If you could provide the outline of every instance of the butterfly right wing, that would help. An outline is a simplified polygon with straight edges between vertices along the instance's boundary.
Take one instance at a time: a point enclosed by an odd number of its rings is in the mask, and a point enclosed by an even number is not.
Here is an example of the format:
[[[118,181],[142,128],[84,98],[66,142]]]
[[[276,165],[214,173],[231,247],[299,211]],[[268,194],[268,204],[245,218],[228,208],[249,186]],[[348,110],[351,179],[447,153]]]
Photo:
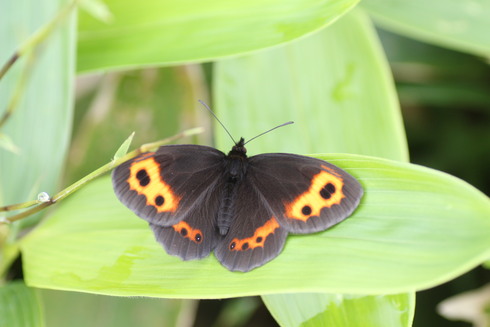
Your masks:
[[[363,189],[359,181],[342,169],[323,160],[300,155],[276,153],[268,153],[251,157],[248,172],[248,177],[250,181],[263,196],[281,226],[291,233],[312,233],[322,231],[344,220],[351,215],[358,206],[363,195]]]
[[[115,192],[120,201],[144,220],[148,221],[157,239],[164,247],[169,254],[178,256],[185,260],[200,258],[207,256],[214,247],[219,236],[216,232],[214,218],[219,208],[220,191],[224,182],[222,169],[224,154],[214,148],[194,145],[172,145],[160,147],[156,152],[146,153],[120,165],[114,171],[112,177]]]

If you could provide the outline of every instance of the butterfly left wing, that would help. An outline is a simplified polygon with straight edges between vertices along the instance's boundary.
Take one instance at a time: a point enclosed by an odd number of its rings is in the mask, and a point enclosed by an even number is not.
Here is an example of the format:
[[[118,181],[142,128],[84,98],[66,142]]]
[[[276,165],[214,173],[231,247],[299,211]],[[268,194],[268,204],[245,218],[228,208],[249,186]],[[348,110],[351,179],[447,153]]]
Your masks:
[[[280,225],[289,232],[296,233],[311,233],[324,230],[349,217],[358,205],[363,194],[363,190],[359,182],[352,176],[343,170],[325,161],[305,156],[290,154],[273,153],[269,154],[261,154],[250,158],[247,178],[267,204]]]
[[[246,178],[238,187],[234,204],[233,220],[227,234],[217,245],[215,251],[215,255],[222,265],[232,271],[239,271],[246,272],[254,268],[262,265],[276,257],[281,251],[284,245],[287,234],[286,230],[280,226],[277,220],[272,214],[264,200],[257,192],[255,188]]]
[[[178,256],[184,260],[198,259],[207,256],[214,248],[220,236],[216,231],[214,219],[219,209],[221,190],[225,181],[223,177],[222,167],[225,155],[221,152],[213,148],[195,145],[167,145],[161,147],[155,152],[144,153],[118,166],[113,172],[112,177],[115,193],[119,200],[140,217],[148,222],[156,237],[169,254]]]
[[[181,221],[193,210],[197,210],[196,207],[206,204],[204,200],[205,195],[219,189],[224,181],[222,177],[222,167],[225,154],[211,147],[192,145],[167,145],[161,147],[155,152],[144,153],[120,165],[114,169],[112,176],[113,188],[118,199],[138,216],[150,223],[162,226],[171,226]]]

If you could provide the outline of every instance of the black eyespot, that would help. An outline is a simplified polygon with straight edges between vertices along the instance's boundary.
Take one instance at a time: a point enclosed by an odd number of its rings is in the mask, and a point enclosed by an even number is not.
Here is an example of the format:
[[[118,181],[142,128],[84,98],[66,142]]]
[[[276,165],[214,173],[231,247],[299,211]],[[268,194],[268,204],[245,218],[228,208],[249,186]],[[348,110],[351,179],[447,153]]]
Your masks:
[[[164,204],[165,200],[163,196],[159,195],[155,198],[155,204],[158,206],[160,206]]]
[[[248,242],[244,243],[242,246],[242,250],[246,250],[250,247],[249,246]]]
[[[259,236],[259,237],[256,238],[256,243],[261,243],[263,239],[263,238]]]
[[[148,175],[146,170],[145,169],[141,169],[137,172],[136,177],[139,180],[146,178]]]
[[[332,183],[328,183],[321,189],[320,194],[324,199],[330,199],[331,195],[335,193],[336,192],[336,188]]]
[[[198,244],[199,243],[202,241],[202,237],[201,234],[197,233],[195,236],[195,240]]]
[[[147,186],[150,182],[151,180],[147,173],[148,172],[144,169],[142,169],[137,172],[136,177],[139,181],[139,182],[142,187]]]
[[[180,234],[185,237],[186,235],[187,237],[188,232],[186,228],[182,228],[180,231]]]
[[[230,250],[233,250],[236,246],[236,244],[237,243],[234,242],[230,243],[230,247],[229,245]]]
[[[311,214],[312,210],[310,206],[306,205],[302,208],[302,211],[303,215],[307,216]]]

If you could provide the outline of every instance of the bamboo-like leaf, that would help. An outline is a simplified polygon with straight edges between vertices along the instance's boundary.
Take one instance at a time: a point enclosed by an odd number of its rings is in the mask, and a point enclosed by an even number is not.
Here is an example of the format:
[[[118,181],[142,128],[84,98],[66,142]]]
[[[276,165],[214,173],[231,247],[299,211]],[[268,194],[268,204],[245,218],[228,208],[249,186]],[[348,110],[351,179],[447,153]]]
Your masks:
[[[150,0],[136,2],[129,0],[107,0],[106,4],[113,18],[109,23],[102,22],[85,12],[80,12],[79,27],[78,58],[78,71],[151,65],[166,65],[194,61],[205,61],[220,57],[234,55],[280,44],[297,38],[328,25],[357,4],[358,0],[256,0],[242,1],[210,0],[206,1],[190,0],[183,1],[177,0],[170,1]]]
[[[23,253],[25,279],[30,286],[119,295],[127,295],[194,298],[214,298],[261,294],[303,292],[323,292],[353,294],[397,293],[430,287],[450,279],[472,268],[489,257],[490,202],[487,197],[466,183],[446,174],[416,165],[354,155],[326,155],[320,157],[342,167],[360,180],[366,192],[360,206],[353,216],[330,230],[312,235],[289,236],[283,253],[266,265],[247,273],[231,272],[222,267],[212,255],[204,260],[184,262],[166,253],[155,240],[147,224],[118,202],[113,194],[109,178],[102,179],[90,185],[62,203],[54,215],[24,239],[21,245]]]
[[[487,34],[490,29],[490,2],[486,0],[461,0],[449,3],[444,0],[433,0],[429,2],[422,0],[365,0],[361,4],[378,23],[386,28],[420,40],[485,57],[490,58],[490,39]]]
[[[415,296],[411,294],[402,294],[379,296],[358,296],[335,294],[278,294],[276,295],[268,295],[264,300],[272,314],[282,327],[297,326],[311,327],[324,326],[349,326],[378,327],[382,326],[399,327],[412,325]]]
[[[278,152],[313,153],[322,151],[355,153],[383,157],[398,160],[408,160],[407,146],[396,93],[386,60],[369,19],[360,12],[352,11],[334,24],[316,34],[282,47],[252,55],[221,61],[216,64],[215,105],[218,115],[235,137],[243,136],[248,139],[278,124],[291,120],[295,121],[295,125],[285,127],[273,132],[275,137],[268,135],[255,140],[249,146],[251,153],[262,152]],[[217,134],[217,145],[226,148],[230,146],[229,137],[219,128]]]
[[[278,136],[268,135],[256,140],[249,146],[249,150],[299,152],[337,151],[359,153],[386,157],[398,160],[408,160],[407,148],[395,90],[386,60],[379,45],[379,41],[369,19],[359,11],[353,10],[329,27],[316,34],[279,48],[250,55],[222,61],[216,64],[215,87],[215,108],[232,132],[249,138],[255,134],[284,121],[293,120],[297,123],[274,132]],[[278,302],[273,299],[277,295],[262,295],[263,299],[278,321],[283,325],[287,317],[282,317],[283,312],[301,312],[313,308],[312,303],[326,303],[333,297],[339,297],[343,295],[321,294],[289,294],[286,301]],[[365,296],[360,299],[352,298],[347,302],[352,307],[357,301],[362,308],[368,302],[371,306],[371,316],[375,317],[377,312],[382,313],[391,296]],[[393,316],[408,327],[410,319],[401,319],[401,315],[409,311],[413,313],[413,302],[403,302]],[[221,129],[217,129],[218,144],[229,144],[229,138]],[[353,325],[356,320],[349,319],[345,326]],[[344,313],[350,315],[351,309],[347,306]],[[326,309],[317,307],[316,315]],[[410,293],[399,297],[414,297]],[[380,326],[391,326],[385,319],[385,324]],[[324,312],[332,319],[331,312]],[[341,326],[339,321],[333,326]]]
[[[41,304],[39,296],[36,290],[28,287],[23,282],[16,281],[4,285],[0,287],[0,326],[17,327],[45,327],[43,310]]]
[[[75,26],[73,18],[61,25],[35,53],[31,65],[25,90],[20,90],[22,95],[17,108],[2,128],[2,132],[9,137],[19,150],[20,155],[0,149],[0,204],[5,205],[30,200],[41,191],[52,193],[56,188],[62,170],[71,130],[74,51],[74,39],[73,34]],[[61,7],[59,1],[34,2],[23,0],[19,1],[5,1],[0,4],[0,63],[4,63],[19,47],[27,39],[39,28],[54,18]],[[21,58],[0,83],[0,116],[6,108],[13,94],[18,93],[18,80],[27,58]]]

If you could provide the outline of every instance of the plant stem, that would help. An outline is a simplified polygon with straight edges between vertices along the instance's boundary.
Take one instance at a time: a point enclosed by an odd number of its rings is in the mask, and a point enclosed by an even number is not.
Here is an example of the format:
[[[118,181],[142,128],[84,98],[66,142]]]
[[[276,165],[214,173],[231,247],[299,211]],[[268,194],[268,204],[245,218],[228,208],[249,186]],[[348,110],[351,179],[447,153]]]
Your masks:
[[[163,140],[151,143],[145,144],[121,157],[108,163],[82,178],[56,194],[47,201],[39,204],[39,201],[30,201],[23,203],[5,206],[0,208],[0,212],[22,209],[38,204],[37,206],[18,214],[9,217],[0,222],[1,223],[11,223],[29,216],[36,213],[53,204],[65,198],[78,190],[87,183],[111,170],[117,166],[143,153],[155,150],[159,147],[180,138],[197,134],[204,132],[202,128],[195,128],[193,129],[187,130],[170,137]]]
[[[27,52],[31,51],[42,43],[52,32],[60,22],[64,20],[69,13],[75,8],[79,1],[80,0],[73,0],[62,8],[52,20],[43,26],[39,29],[19,47],[19,48],[2,67],[0,70],[0,80],[8,71],[19,58]]]
[[[38,48],[52,33],[59,23],[63,21],[67,16],[76,6],[79,0],[73,0],[62,8],[52,20],[39,29],[19,47],[19,48],[0,69],[0,80],[22,56],[28,54],[28,59],[27,63],[24,67],[14,94],[6,110],[0,119],[0,128],[4,125],[7,120],[11,117],[16,108],[22,94],[23,94],[28,77]]]

